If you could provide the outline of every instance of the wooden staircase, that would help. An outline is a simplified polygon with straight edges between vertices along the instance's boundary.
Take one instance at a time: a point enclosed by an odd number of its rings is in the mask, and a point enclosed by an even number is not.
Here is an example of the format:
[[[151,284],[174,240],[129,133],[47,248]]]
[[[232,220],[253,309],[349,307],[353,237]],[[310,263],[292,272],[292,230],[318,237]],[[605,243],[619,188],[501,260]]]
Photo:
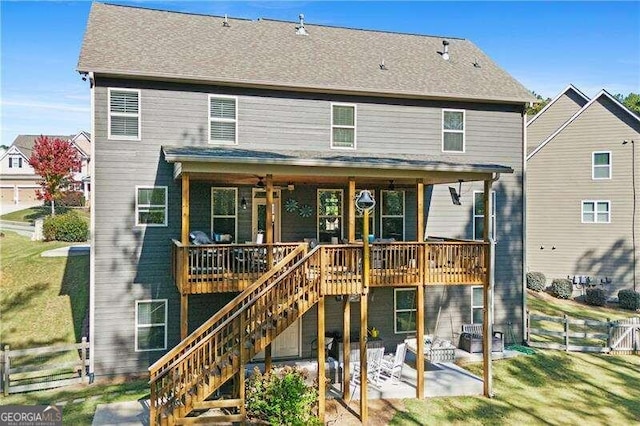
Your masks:
[[[290,325],[317,303],[320,293],[320,277],[319,268],[321,260],[319,247],[308,253],[306,243],[291,252],[266,273],[169,352],[150,367],[150,425],[199,424],[240,421],[245,420],[244,399],[244,387],[245,365]],[[233,377],[237,378],[233,399],[208,400],[211,396]],[[210,409],[223,409],[236,411],[234,413],[215,416],[193,416],[198,412]]]

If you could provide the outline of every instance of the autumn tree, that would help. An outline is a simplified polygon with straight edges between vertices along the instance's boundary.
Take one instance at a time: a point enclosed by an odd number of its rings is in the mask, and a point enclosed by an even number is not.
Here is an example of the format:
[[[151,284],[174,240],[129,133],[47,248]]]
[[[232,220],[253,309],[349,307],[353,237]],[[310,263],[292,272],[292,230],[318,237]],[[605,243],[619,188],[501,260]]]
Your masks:
[[[36,140],[32,154],[29,160],[29,164],[34,168],[35,172],[42,178],[39,183],[42,188],[36,191],[38,199],[42,199],[51,203],[51,214],[55,215],[54,201],[60,198],[63,190],[74,183],[73,176],[75,172],[80,170],[81,162],[78,152],[69,141],[58,138],[52,138],[40,135]]]

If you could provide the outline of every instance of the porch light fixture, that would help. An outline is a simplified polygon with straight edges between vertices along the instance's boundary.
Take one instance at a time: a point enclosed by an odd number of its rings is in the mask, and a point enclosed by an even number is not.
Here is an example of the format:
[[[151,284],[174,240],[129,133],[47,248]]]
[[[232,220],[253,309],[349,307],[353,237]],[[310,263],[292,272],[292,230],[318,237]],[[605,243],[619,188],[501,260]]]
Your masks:
[[[454,187],[449,187],[450,197],[451,195],[452,203],[455,205],[461,205],[460,196],[461,198],[461,187],[463,180],[461,179],[457,182],[459,183],[459,187],[457,191]]]
[[[247,201],[245,197],[243,196],[241,200],[241,208],[244,210],[248,209],[247,208]]]
[[[287,183],[287,187],[288,191],[294,191],[295,187],[293,181],[292,183],[291,181]]]

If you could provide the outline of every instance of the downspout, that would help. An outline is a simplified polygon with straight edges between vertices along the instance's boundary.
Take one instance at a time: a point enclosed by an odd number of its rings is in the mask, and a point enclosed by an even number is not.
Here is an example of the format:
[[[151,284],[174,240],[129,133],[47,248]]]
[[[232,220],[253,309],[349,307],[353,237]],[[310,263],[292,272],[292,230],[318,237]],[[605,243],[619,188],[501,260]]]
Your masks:
[[[486,361],[485,390],[485,395],[491,398],[494,396],[493,388],[492,355],[493,350],[492,345],[492,340],[494,321],[494,307],[495,275],[495,252],[496,242],[493,236],[494,231],[491,217],[495,215],[497,225],[497,216],[495,212],[495,206],[492,202],[493,198],[491,194],[492,186],[500,177],[500,173],[496,173],[492,178],[486,181],[484,187],[488,194],[485,194],[485,200],[489,200],[485,208],[485,219],[488,215],[489,220],[484,223],[489,225],[486,234],[488,236],[489,248],[489,263],[488,290],[486,294],[487,299],[484,305],[488,307],[486,326],[483,332],[483,338],[485,350]]]
[[[527,259],[527,175],[527,137],[526,124],[527,120],[526,107],[523,107],[522,116],[522,135],[523,139],[522,156],[522,238],[522,248],[523,252],[522,259],[522,287],[521,291],[522,295],[522,303],[521,324],[522,340],[524,341],[526,334],[526,317],[527,296],[526,289]]]
[[[95,254],[96,250],[95,237],[95,195],[96,191],[95,180],[95,146],[97,138],[95,124],[95,77],[93,72],[89,72],[88,75],[90,86],[90,94],[91,134],[91,157],[89,162],[90,184],[90,271],[89,304],[89,336],[87,336],[89,341],[89,374],[90,382],[92,382],[94,377],[95,355],[95,293]]]

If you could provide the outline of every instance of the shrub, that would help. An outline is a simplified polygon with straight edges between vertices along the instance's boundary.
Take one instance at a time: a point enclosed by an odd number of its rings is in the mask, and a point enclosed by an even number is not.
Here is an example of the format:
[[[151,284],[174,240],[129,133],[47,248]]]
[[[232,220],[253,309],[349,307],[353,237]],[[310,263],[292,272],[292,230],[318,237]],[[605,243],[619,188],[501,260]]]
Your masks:
[[[588,288],[586,291],[585,300],[588,305],[597,306],[604,306],[606,302],[605,291],[601,288]]]
[[[307,375],[306,371],[288,366],[281,369],[274,369],[262,375],[256,367],[252,376],[246,382],[246,404],[247,414],[255,419],[266,421],[272,425],[305,425],[320,424],[318,418],[313,416],[312,410],[317,401],[318,395],[317,390],[305,382]]]
[[[551,288],[551,292],[555,297],[563,299],[567,299],[571,298],[573,288],[571,280],[564,278],[557,278],[552,281]]]
[[[85,201],[84,194],[80,191],[64,191],[60,199],[56,201],[56,205],[67,207],[81,207],[85,206]]]
[[[526,276],[527,282],[527,288],[537,292],[544,290],[546,283],[546,278],[544,274],[540,272],[528,272]]]
[[[45,240],[49,241],[53,240],[69,242],[77,242],[86,241],[88,237],[88,223],[74,211],[70,211],[63,214],[46,217],[43,224],[43,232]]]
[[[636,310],[640,309],[640,293],[629,289],[621,290],[618,293],[619,304],[620,308],[636,311]]]

